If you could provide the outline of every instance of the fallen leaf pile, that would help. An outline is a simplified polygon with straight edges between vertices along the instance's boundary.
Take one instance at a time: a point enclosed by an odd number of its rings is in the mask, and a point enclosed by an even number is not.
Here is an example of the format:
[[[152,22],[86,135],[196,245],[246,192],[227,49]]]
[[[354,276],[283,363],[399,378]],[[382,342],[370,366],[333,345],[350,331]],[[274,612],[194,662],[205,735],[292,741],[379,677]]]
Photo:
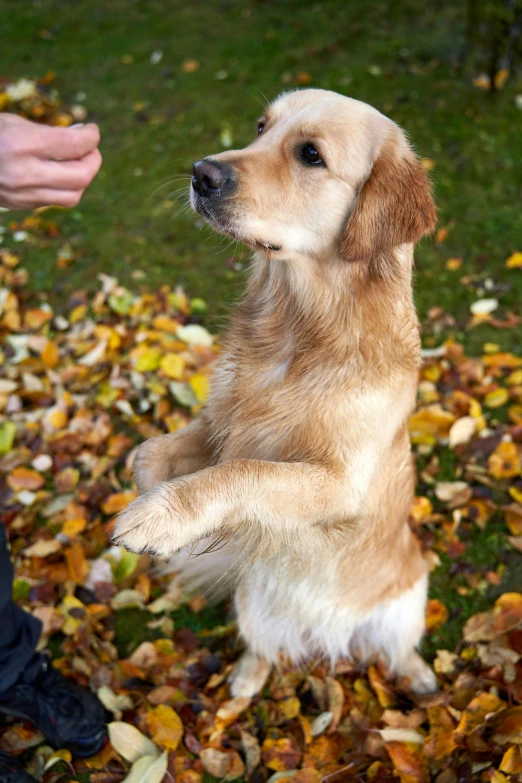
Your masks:
[[[55,72],[50,72],[38,81],[31,79],[23,78],[13,81],[0,77],[0,112],[5,111],[14,112],[30,120],[56,126],[68,126],[77,122],[83,122],[87,115],[85,107],[78,103],[70,107],[63,105],[56,90],[51,87],[55,77]]]
[[[460,640],[454,649],[434,649],[439,691],[423,698],[410,694],[407,681],[389,683],[379,664],[366,670],[341,662],[334,674],[323,665],[274,673],[260,697],[231,699],[226,679],[240,651],[233,622],[198,595],[185,604],[175,577],[163,575],[149,560],[110,546],[114,515],[136,497],[131,478],[133,447],[147,437],[182,428],[204,403],[218,344],[199,321],[205,303],[166,286],[155,293],[137,295],[103,274],[96,294],[76,293],[61,313],[31,295],[21,257],[27,243],[57,242],[57,264],[64,260],[59,227],[45,213],[6,225],[0,256],[0,497],[16,569],[15,600],[43,621],[42,646],[54,650],[54,665],[70,678],[95,690],[114,719],[109,726],[110,743],[93,759],[73,761],[67,751],[52,752],[32,726],[8,723],[0,734],[0,748],[24,754],[28,769],[47,783],[76,779],[88,772],[92,783],[200,783],[214,779],[306,783],[346,781],[468,783],[522,780],[522,595],[517,589],[522,541],[522,358],[487,345],[482,357],[468,357],[460,344],[449,341],[426,358],[420,377],[419,404],[409,423],[419,470],[419,486],[411,521],[425,548],[435,579],[445,566],[458,599],[495,593],[485,610],[460,619]],[[492,525],[499,530],[503,548],[495,562],[479,567],[466,559],[471,542],[486,537]],[[427,607],[428,644],[460,615],[456,609],[433,597]]]

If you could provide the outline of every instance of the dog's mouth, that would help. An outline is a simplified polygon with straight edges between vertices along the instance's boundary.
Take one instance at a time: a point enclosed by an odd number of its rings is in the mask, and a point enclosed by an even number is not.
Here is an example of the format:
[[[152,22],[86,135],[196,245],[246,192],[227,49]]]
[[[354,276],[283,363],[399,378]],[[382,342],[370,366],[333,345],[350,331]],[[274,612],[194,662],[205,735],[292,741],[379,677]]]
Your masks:
[[[215,230],[224,235],[242,242],[255,250],[260,250],[276,252],[282,250],[281,246],[272,243],[261,239],[251,237],[245,234],[235,225],[229,220],[215,213],[207,199],[201,198],[191,188],[191,202],[193,209],[211,225]]]

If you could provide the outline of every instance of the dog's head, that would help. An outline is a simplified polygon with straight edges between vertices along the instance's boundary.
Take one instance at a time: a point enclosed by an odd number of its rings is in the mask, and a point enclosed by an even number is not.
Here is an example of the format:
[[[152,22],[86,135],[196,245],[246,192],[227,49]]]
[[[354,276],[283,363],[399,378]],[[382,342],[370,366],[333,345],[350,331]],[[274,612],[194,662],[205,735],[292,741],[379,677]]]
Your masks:
[[[389,119],[367,104],[328,91],[309,89],[284,94],[274,101],[257,123],[257,138],[243,150],[228,151],[204,159],[195,164],[191,188],[192,207],[220,232],[240,240],[270,257],[285,258],[311,257],[318,259],[336,255],[351,261],[372,261],[404,243],[414,243],[434,229],[436,213],[427,176],[400,128]]]

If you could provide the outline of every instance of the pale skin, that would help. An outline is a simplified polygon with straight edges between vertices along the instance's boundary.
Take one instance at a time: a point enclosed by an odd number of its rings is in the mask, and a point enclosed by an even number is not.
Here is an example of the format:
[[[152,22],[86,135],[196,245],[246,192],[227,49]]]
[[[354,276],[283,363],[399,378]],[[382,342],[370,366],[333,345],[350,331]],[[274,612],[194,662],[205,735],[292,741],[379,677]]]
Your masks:
[[[30,210],[45,206],[75,207],[80,201],[84,192],[99,171],[102,160],[98,147],[100,139],[99,128],[93,123],[68,128],[43,126],[9,113],[1,113],[0,118],[0,207],[16,210]]]

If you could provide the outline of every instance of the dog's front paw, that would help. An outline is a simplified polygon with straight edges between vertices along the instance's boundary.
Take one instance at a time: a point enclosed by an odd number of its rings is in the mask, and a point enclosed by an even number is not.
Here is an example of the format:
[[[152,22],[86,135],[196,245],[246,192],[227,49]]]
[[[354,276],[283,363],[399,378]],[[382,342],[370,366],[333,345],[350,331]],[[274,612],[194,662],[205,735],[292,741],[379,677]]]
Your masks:
[[[177,481],[157,485],[136,499],[118,516],[112,540],[116,544],[124,547],[130,551],[141,554],[147,552],[161,556],[168,556],[193,542],[197,536],[194,529],[194,521],[183,501],[182,486],[177,486]]]

